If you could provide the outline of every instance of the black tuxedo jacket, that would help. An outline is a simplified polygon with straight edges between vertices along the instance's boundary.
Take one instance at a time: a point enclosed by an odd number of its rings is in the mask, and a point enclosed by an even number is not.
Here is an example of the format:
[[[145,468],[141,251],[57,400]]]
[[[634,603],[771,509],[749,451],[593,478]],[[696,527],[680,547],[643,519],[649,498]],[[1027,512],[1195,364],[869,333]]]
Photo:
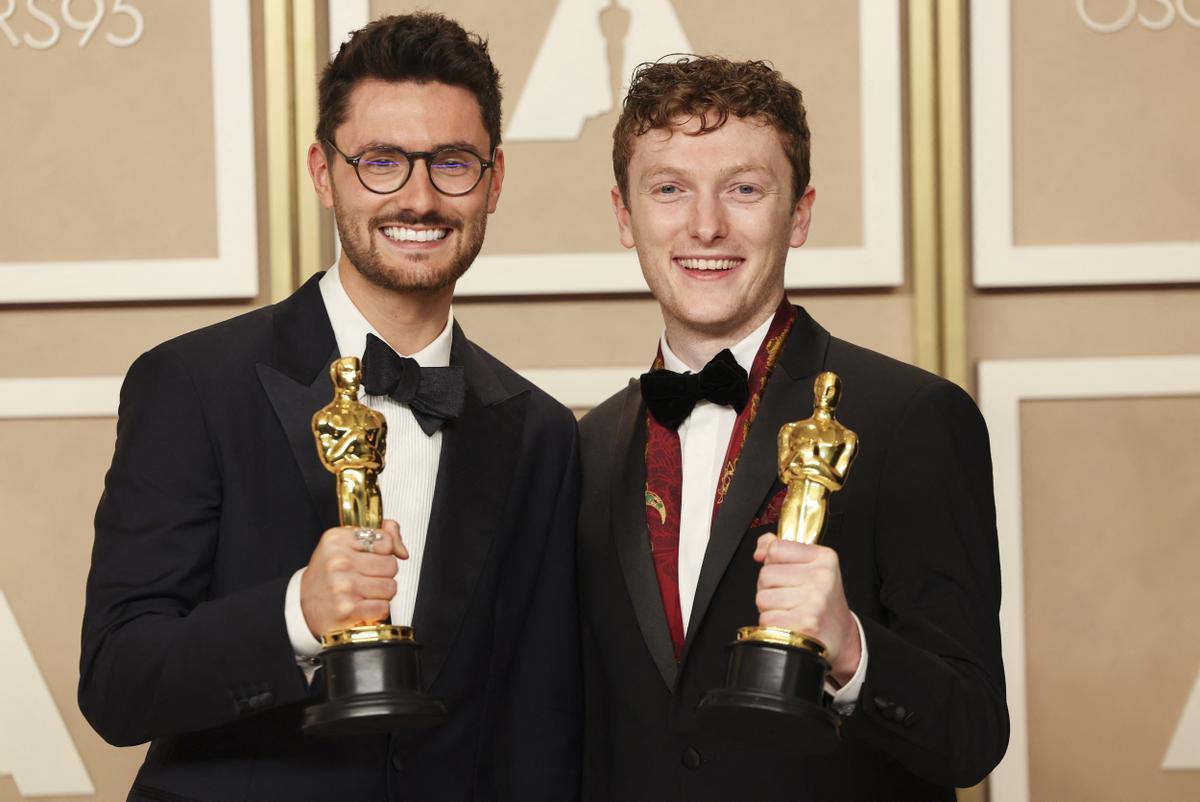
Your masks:
[[[922,371],[833,338],[801,311],[769,382],[706,550],[680,663],[674,658],[649,548],[644,505],[645,410],[636,380],[582,420],[583,474],[579,551],[585,686],[584,799],[629,802],[852,800],[953,800],[952,786],[976,783],[1000,760],[1008,737],[998,625],[1000,584],[987,430],[974,404],[959,387]],[[758,536],[774,529],[775,520],[752,526],[781,489],[777,476],[777,434],[783,423],[811,416],[814,378],[823,369],[837,372],[844,385],[837,418],[859,435],[859,454],[843,490],[833,495],[824,543],[838,552],[848,603],[862,621],[870,660],[858,705],[843,722],[841,744],[833,754],[809,758],[786,748],[763,752],[697,729],[695,710],[705,691],[722,686],[727,663],[726,648],[740,626],[756,625],[755,589],[759,567],[752,558]]]
[[[571,413],[466,339],[455,325],[450,363],[463,366],[469,388],[463,417],[447,423],[413,622],[427,688],[451,710],[448,722],[416,736],[315,738],[300,733],[301,711],[319,692],[320,678],[310,689],[295,661],[284,619],[284,592],[291,574],[307,563],[322,531],[338,524],[334,479],[319,463],[310,428],[311,415],[333,397],[327,368],[337,351],[315,276],[288,300],[162,344],[133,363],[122,390],[115,453],[98,511],[83,630],[79,705],[103,738],[119,746],[154,740],[129,798],[169,800],[564,800],[577,794],[581,699],[574,558],[578,481],[577,431]]]

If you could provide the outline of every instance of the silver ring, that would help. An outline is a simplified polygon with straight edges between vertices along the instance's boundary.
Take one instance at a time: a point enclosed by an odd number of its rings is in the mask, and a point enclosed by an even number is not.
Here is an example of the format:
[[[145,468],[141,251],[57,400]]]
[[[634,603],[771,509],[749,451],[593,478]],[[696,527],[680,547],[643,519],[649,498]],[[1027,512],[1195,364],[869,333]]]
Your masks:
[[[383,533],[379,530],[368,528],[358,528],[354,530],[353,535],[360,550],[366,552],[372,552],[374,545],[383,539]]]

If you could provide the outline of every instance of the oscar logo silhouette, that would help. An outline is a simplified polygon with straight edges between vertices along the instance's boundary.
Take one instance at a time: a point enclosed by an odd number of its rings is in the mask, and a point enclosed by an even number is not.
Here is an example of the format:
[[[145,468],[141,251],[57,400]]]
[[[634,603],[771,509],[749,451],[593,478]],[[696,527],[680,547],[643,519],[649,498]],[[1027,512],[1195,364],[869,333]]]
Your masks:
[[[716,732],[760,745],[789,748],[803,753],[817,754],[833,750],[839,741],[840,717],[832,711],[824,687],[829,668],[824,644],[812,636],[781,627],[742,627],[728,649],[731,654],[724,687],[706,693],[697,710],[702,725]],[[838,375],[823,371],[814,382],[814,412],[811,418],[783,425],[778,436],[778,472],[786,490],[776,533],[783,540],[819,545],[826,526],[830,494],[842,489],[859,447],[856,434],[836,420],[835,411],[842,395]]]
[[[364,735],[438,723],[447,713],[441,702],[422,693],[418,649],[411,627],[368,621],[349,628],[323,633],[321,659],[325,675],[325,699],[306,708],[302,728],[308,735]],[[321,465],[335,475],[340,524],[367,530],[379,529],[383,519],[378,477],[383,468],[386,445],[386,421],[382,414],[358,402],[361,371],[357,357],[345,357],[335,360],[330,367],[335,399],[312,416],[312,429]]]

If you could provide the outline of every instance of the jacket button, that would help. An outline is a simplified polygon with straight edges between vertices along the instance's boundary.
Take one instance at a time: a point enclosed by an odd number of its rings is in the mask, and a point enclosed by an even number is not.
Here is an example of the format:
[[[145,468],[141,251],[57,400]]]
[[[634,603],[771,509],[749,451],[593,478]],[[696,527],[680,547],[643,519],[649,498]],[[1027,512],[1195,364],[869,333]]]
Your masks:
[[[894,703],[882,697],[876,696],[873,700],[875,705],[878,710],[883,711],[889,710],[890,708],[894,707]]]
[[[897,705],[891,712],[893,720],[897,723],[903,723],[907,715],[906,709],[902,705]]]
[[[698,750],[689,746],[682,752],[682,763],[684,767],[690,770],[696,770],[702,765],[702,757]]]
[[[397,772],[403,772],[405,767],[405,762],[402,755],[398,751],[394,751],[391,756],[391,762],[393,769]]]

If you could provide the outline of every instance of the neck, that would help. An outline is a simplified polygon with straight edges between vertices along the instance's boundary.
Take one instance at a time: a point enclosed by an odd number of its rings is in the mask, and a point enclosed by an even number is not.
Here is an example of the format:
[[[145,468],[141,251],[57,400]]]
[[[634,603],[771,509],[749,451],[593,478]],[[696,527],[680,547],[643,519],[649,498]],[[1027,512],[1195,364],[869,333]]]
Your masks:
[[[412,355],[426,347],[444,330],[453,298],[454,285],[436,290],[397,290],[381,287],[363,277],[342,253],[339,263],[339,276],[347,295],[358,310],[392,348],[402,355]]]
[[[664,315],[664,321],[667,341],[673,353],[692,371],[699,372],[716,354],[725,349],[731,349],[755,331],[775,314],[775,306],[766,315],[751,318],[741,325],[722,332],[710,332],[687,325],[681,321]]]

